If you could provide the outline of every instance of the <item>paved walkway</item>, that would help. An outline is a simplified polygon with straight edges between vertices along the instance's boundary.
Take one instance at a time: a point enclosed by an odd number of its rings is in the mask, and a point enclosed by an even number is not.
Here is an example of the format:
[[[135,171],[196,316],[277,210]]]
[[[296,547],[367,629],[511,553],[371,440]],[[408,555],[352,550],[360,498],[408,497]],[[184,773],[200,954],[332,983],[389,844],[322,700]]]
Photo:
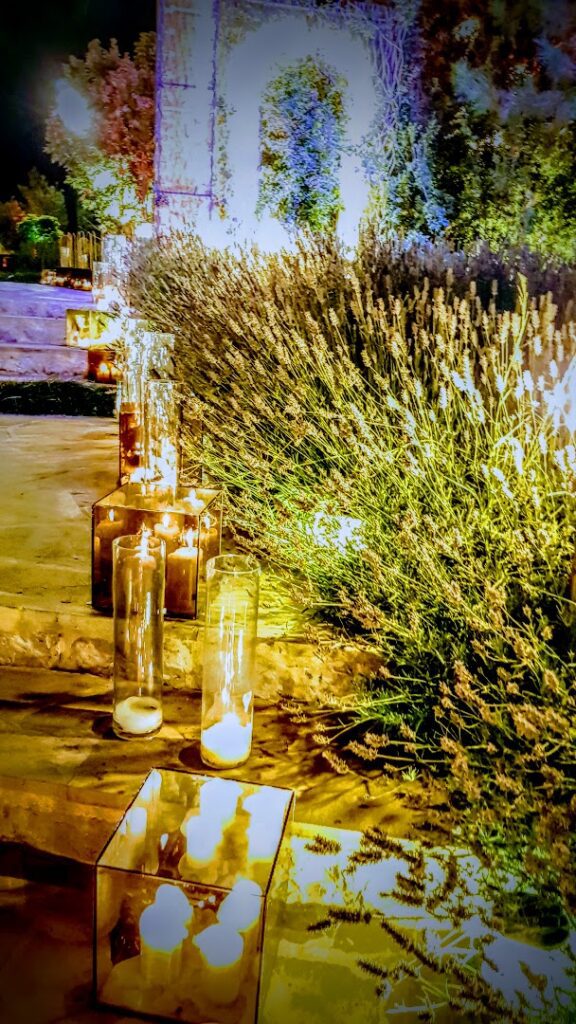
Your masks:
[[[110,674],[112,662],[112,626],[110,618],[93,612],[90,605],[91,504],[114,488],[117,470],[117,421],[94,418],[0,416],[0,443],[2,491],[0,506],[0,663]],[[305,625],[282,593],[264,577],[261,590],[257,692],[266,699],[279,691],[308,699],[324,689],[349,693],[354,676],[377,669],[380,661],[368,652],[362,654],[327,637],[322,644],[310,644],[305,638]],[[196,623],[169,621],[165,628],[165,670],[175,685],[199,685],[199,629]]]

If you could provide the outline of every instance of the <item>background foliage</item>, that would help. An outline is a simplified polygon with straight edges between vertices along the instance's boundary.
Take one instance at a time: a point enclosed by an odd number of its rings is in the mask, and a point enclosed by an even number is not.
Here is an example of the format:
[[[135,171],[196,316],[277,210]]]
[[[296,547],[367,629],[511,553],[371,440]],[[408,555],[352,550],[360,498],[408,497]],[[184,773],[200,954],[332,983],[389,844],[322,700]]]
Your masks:
[[[154,121],[155,33],[142,33],[134,45],[134,55],[120,53],[116,41],[112,40],[107,50],[97,39],[90,43],[84,58],[71,57],[64,69],[64,79],[79,97],[93,121],[87,131],[78,132],[64,122],[57,108],[47,122],[46,147],[52,159],[65,168],[67,182],[75,189],[83,206],[104,230],[130,232],[134,224],[151,217],[151,191],[153,175]]]
[[[424,81],[437,131],[433,162],[434,178],[443,195],[449,218],[448,235],[459,245],[471,245],[482,239],[494,246],[525,245],[537,251],[572,261],[576,256],[576,242],[572,226],[576,212],[575,169],[576,71],[576,10],[571,3],[548,3],[544,0],[491,0],[487,2],[451,0],[440,8],[429,0],[423,0],[420,11]]]

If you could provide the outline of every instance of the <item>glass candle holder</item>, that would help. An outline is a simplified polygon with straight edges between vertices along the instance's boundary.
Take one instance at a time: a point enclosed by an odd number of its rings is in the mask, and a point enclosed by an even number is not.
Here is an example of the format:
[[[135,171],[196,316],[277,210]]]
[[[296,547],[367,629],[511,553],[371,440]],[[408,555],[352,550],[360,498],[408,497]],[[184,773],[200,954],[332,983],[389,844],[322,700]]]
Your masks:
[[[132,359],[130,362],[126,361],[123,369],[121,387],[121,396],[118,415],[119,421],[119,483],[123,484],[128,482],[134,474],[141,466],[144,446],[143,441],[143,392],[144,382],[142,365]]]
[[[201,755],[203,762],[213,768],[229,768],[244,763],[249,756],[252,742],[254,672],[257,631],[260,568],[256,559],[251,556],[225,554],[209,559],[206,568],[206,610],[202,696]]]
[[[106,264],[102,261],[93,261],[92,268],[92,293],[94,304],[97,310],[103,309],[105,297]]]
[[[179,387],[175,382],[167,380],[147,380],[145,386],[144,410],[144,482],[154,490],[175,491],[178,484],[180,455],[181,409],[181,395]]]
[[[278,875],[279,851],[284,847],[294,804],[293,794],[286,790],[177,771],[152,769],[97,861],[94,942],[94,988],[98,1002],[159,1020],[175,1020],[183,1024],[256,1024],[269,894],[273,891],[275,905],[288,885]],[[264,827],[268,839],[266,856],[249,857],[250,829]],[[290,859],[283,857],[282,873]],[[266,963],[273,952],[266,950]]]
[[[135,535],[117,537],[112,541],[113,557],[114,663],[114,694],[113,729],[120,738],[148,737],[158,732],[162,724],[164,582],[165,578],[165,542],[147,531]]]

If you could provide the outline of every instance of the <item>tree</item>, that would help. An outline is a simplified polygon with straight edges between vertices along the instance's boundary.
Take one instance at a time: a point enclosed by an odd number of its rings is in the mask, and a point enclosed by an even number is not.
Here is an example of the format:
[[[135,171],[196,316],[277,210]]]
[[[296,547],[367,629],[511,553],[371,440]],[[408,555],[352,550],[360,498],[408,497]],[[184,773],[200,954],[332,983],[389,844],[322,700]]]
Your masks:
[[[24,209],[17,199],[13,198],[0,203],[0,242],[9,250],[13,250],[17,248],[19,240],[18,237],[18,226],[24,218],[26,214]]]
[[[61,190],[49,183],[48,179],[36,168],[32,168],[28,176],[28,183],[24,185],[18,185],[18,191],[22,198],[25,213],[39,217],[46,216],[55,218],[61,227],[65,228],[67,224],[67,215],[64,195]]]
[[[573,227],[576,210],[575,162],[576,126],[576,12],[566,4],[551,5],[542,0],[451,0],[441,8],[431,0],[423,0],[419,19],[425,43],[424,80],[429,83],[433,111],[440,128],[441,145],[437,145],[435,166],[438,184],[446,196],[450,217],[449,236],[459,245],[485,240],[495,247],[524,246],[571,261],[576,258],[576,238]]]
[[[58,222],[55,217],[26,215],[18,225],[19,250],[22,256],[33,264],[39,263],[41,267],[48,265],[56,266],[59,261],[58,244],[61,232]]]
[[[90,43],[84,58],[71,57],[56,88],[56,105],[47,123],[46,148],[51,158],[65,168],[67,182],[75,189],[85,210],[93,215],[104,229],[131,232],[135,224],[151,217],[152,201],[154,120],[155,33],[141,33],[134,47],[134,55],[120,53],[116,40],[111,40],[108,50],[96,39]]]

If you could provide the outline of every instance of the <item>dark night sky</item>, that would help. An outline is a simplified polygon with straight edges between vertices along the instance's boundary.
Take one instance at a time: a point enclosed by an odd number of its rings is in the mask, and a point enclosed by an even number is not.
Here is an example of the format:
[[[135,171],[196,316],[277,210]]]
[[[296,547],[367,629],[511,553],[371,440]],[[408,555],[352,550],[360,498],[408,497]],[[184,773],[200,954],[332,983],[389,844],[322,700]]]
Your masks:
[[[83,56],[90,40],[96,37],[107,46],[111,37],[117,38],[122,50],[129,49],[140,31],[154,30],[156,17],[156,0],[43,0],[10,0],[3,4],[0,25],[0,200],[8,198],[14,193],[18,183],[25,182],[29,168],[35,165],[54,179],[58,173],[43,151],[44,124],[50,101],[50,85],[59,75],[61,66],[69,55]]]

